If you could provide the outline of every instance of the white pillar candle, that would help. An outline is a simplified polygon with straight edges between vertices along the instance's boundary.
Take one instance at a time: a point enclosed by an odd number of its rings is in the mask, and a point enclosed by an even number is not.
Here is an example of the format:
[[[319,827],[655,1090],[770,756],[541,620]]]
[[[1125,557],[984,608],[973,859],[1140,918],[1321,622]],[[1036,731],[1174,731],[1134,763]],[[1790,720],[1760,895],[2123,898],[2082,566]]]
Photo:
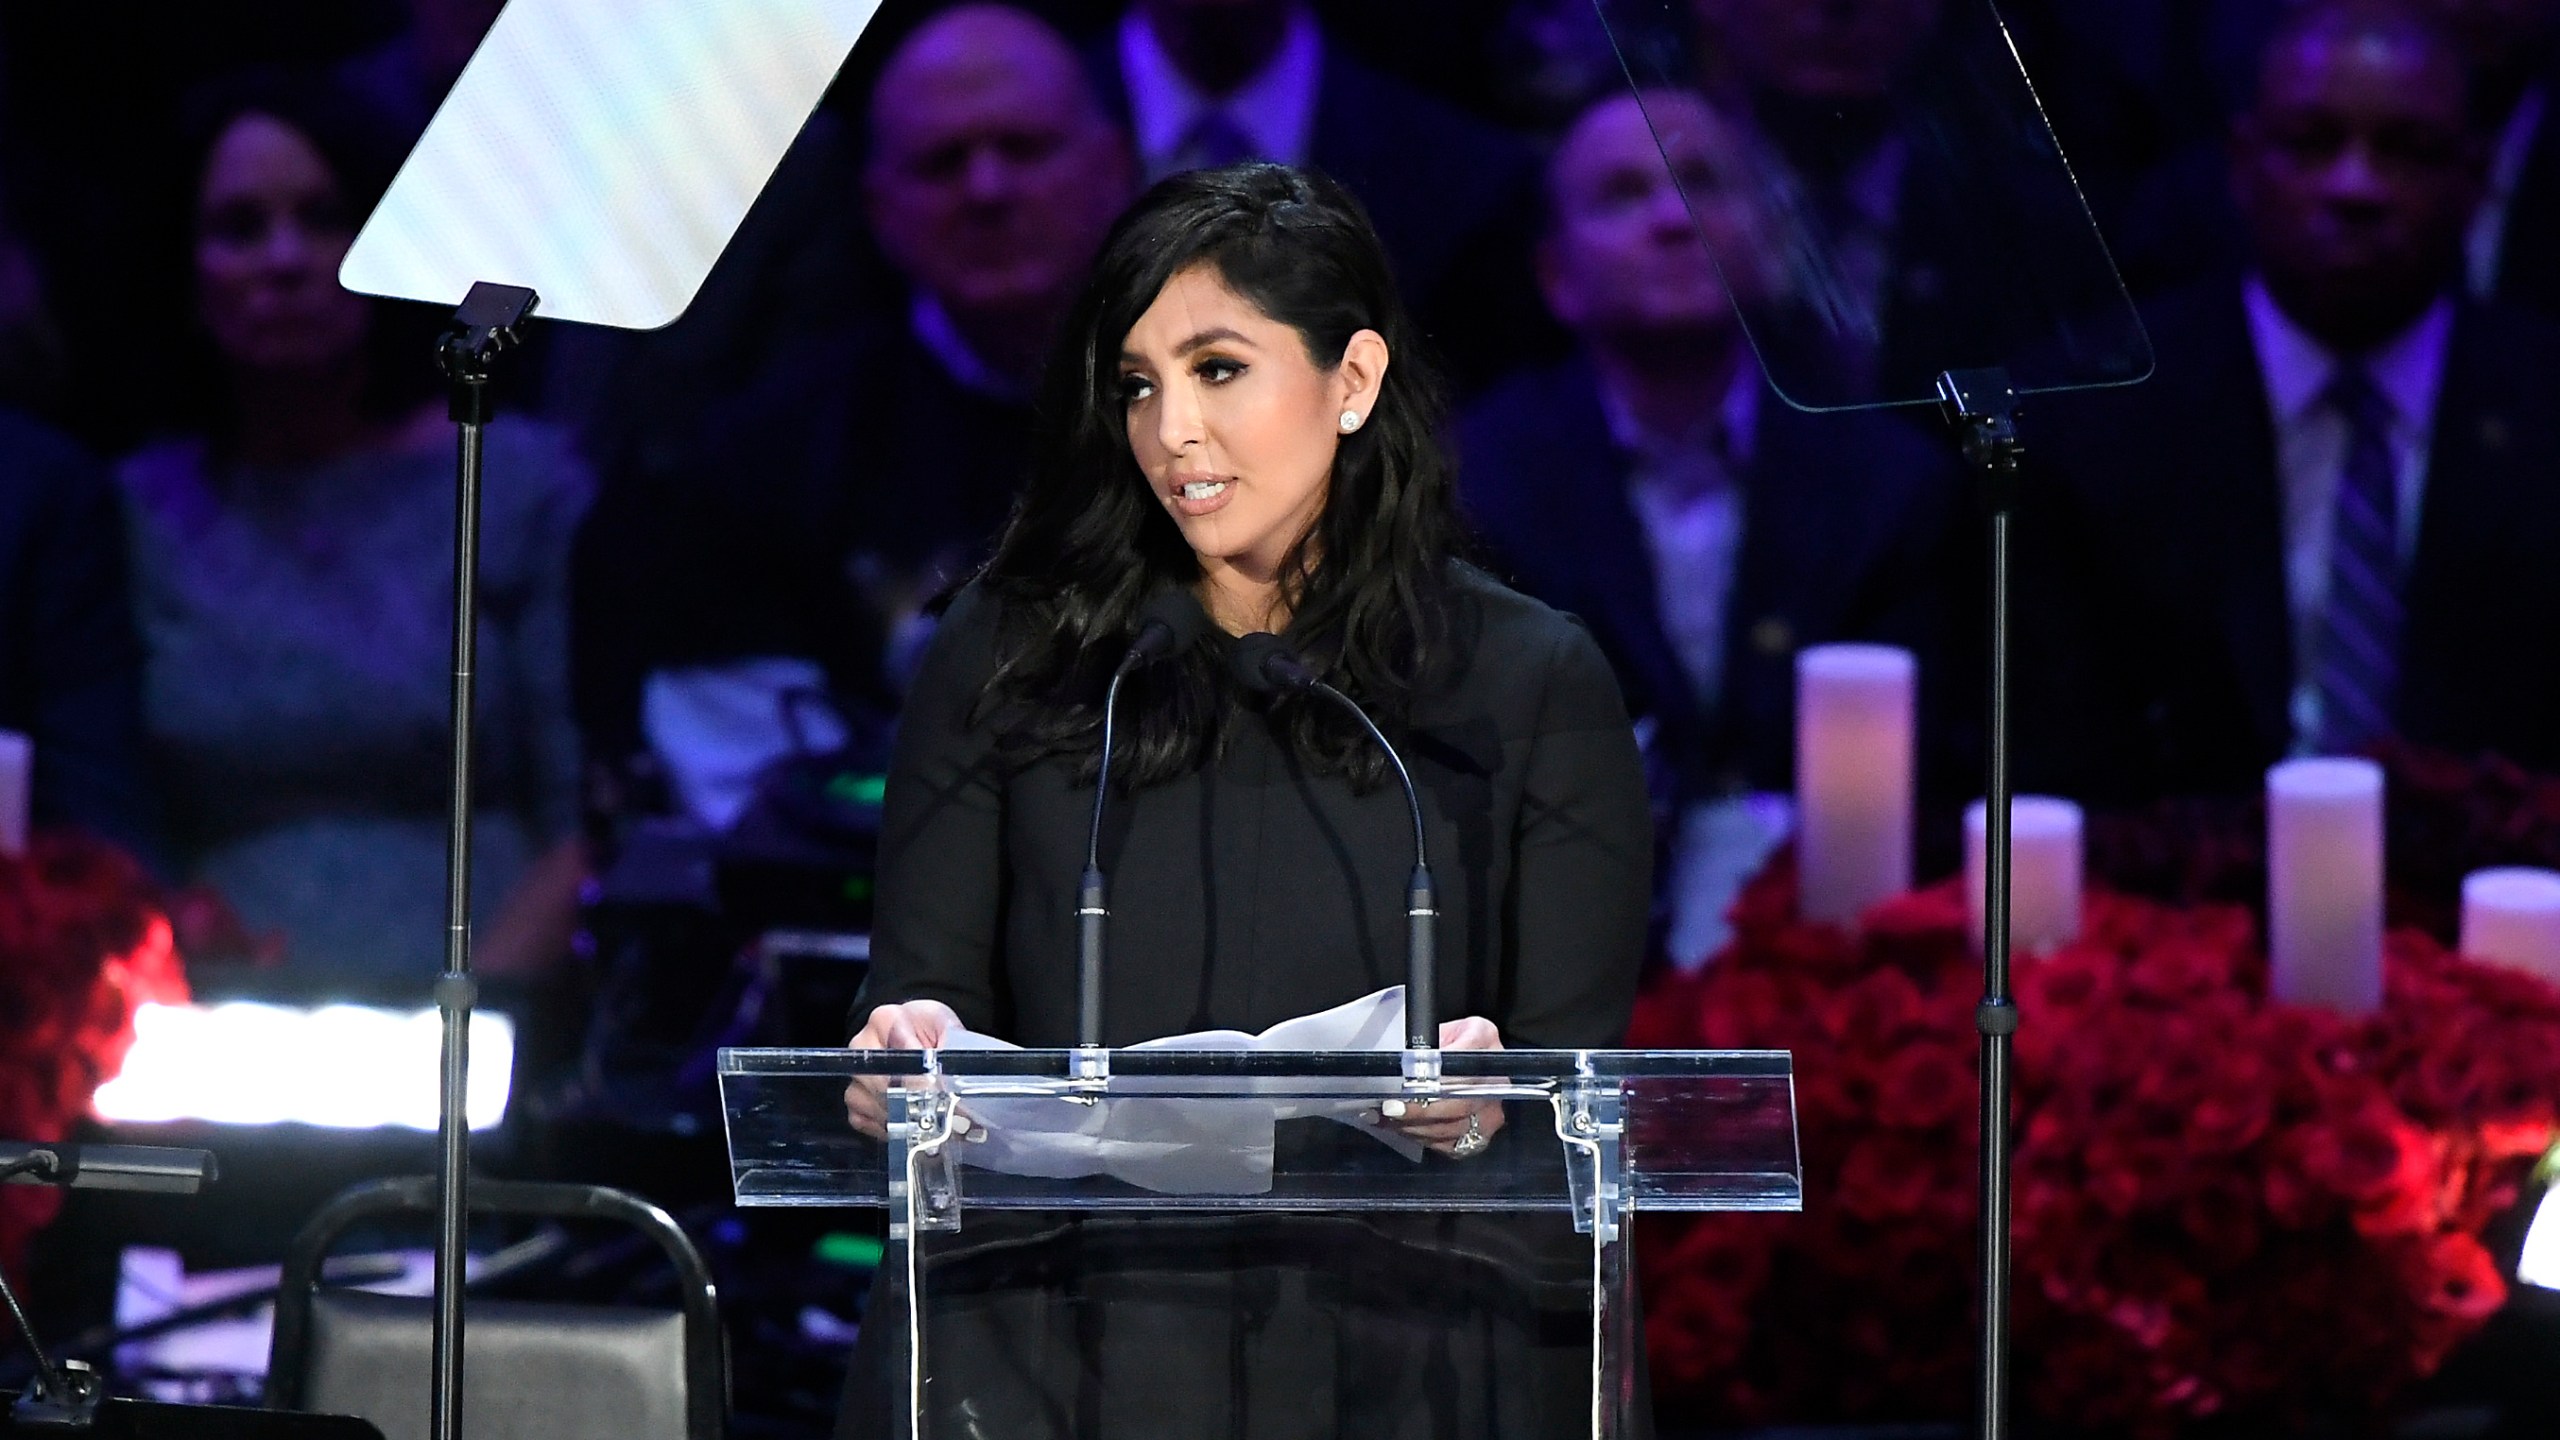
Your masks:
[[[2508,964],[2560,985],[2560,872],[2528,868],[2500,868],[2475,872],[2464,880],[2460,951],[2466,956]]]
[[[2051,797],[2019,796],[2011,803],[2013,859],[2010,899],[2012,953],[2025,954],[2049,950],[2076,939],[2080,929],[2084,863],[2082,810],[2070,801]],[[1971,931],[1977,950],[1982,949],[1986,932],[1986,903],[1988,867],[1987,802],[1977,800],[1965,813],[1967,899]]]
[[[1811,647],[1798,655],[1797,784],[1800,810],[1799,859],[1801,910],[1808,920],[1853,922],[1864,909],[1910,887],[1911,869],[1916,662],[1909,651],[1872,644]]]
[[[29,737],[19,732],[0,730],[0,855],[15,857],[24,853],[28,841],[31,799],[32,743]]]
[[[2367,760],[2324,758],[2288,762],[2271,768],[2267,780],[2269,896],[2270,992],[2280,1002],[2324,1005],[2351,1015],[2378,1009],[2383,994],[2383,776],[2379,766]]]

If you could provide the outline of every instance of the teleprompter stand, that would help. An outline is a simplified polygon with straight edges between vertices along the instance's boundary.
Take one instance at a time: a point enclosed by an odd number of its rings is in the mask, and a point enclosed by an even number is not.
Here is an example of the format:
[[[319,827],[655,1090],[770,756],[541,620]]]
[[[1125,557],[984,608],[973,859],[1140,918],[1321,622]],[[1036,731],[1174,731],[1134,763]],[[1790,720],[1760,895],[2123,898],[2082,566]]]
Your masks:
[[[494,416],[490,390],[496,360],[520,342],[520,328],[539,302],[532,289],[481,282],[472,286],[438,345],[436,361],[449,386],[449,412],[458,434],[453,607],[447,964],[434,989],[441,1023],[439,1114],[438,1222],[435,1245],[431,1433],[435,1440],[458,1440],[461,1434],[464,1297],[469,1178],[468,1039],[477,986],[471,975],[471,863],[479,530],[486,427]]]
[[[1992,369],[1944,372],[1938,381],[1943,411],[1978,482],[1988,538],[1987,702],[1984,937],[1984,994],[1975,1014],[1979,1041],[1979,1236],[1982,1325],[1977,1371],[1977,1399],[1984,1440],[2001,1440],[2009,1433],[2011,1377],[2011,1138],[2009,1127],[2013,1040],[2021,1016],[2011,988],[2012,809],[2010,655],[2012,529],[2024,452],[2015,426],[2017,399],[2006,371]]]

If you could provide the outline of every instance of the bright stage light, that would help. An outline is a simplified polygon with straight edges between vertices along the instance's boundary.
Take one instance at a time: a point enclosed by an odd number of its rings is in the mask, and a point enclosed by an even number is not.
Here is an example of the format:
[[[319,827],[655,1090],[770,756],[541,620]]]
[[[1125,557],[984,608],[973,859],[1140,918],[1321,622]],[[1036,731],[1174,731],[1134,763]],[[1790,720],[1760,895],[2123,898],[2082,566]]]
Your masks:
[[[2543,1193],[2525,1240],[2516,1272],[2519,1280],[2542,1288],[2560,1290],[2560,1185]]]
[[[98,1089],[93,1108],[107,1122],[152,1123],[189,1120],[241,1125],[296,1123],[335,1128],[401,1127],[432,1132],[437,1126],[442,1022],[434,1009],[404,1012],[337,1004],[307,1010],[245,1001],[208,1005],[143,1005],[135,1017],[136,1040],[119,1075]],[[505,1016],[479,1011],[471,1019],[467,1114],[472,1129],[491,1129],[504,1115],[512,1082],[513,1023]]]

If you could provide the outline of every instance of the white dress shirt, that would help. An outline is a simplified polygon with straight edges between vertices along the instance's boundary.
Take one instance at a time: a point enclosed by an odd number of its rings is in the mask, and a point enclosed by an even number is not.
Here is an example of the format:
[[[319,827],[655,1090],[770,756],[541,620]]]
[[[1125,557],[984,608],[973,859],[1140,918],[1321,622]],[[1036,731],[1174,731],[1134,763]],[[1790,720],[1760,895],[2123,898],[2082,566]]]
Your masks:
[[[1657,611],[1662,628],[1702,709],[1712,714],[1721,699],[1725,643],[1746,513],[1740,481],[1752,458],[1763,380],[1758,365],[1746,355],[1716,414],[1682,436],[1650,436],[1604,382],[1601,395],[1615,441],[1634,458],[1627,485],[1655,574]],[[1725,915],[1742,886],[1792,830],[1792,806],[1785,796],[1740,794],[1691,802],[1678,817],[1668,860],[1669,954],[1684,969],[1702,963],[1731,937]]]
[[[1757,366],[1745,361],[1717,412],[1686,436],[1649,436],[1604,383],[1603,400],[1616,441],[1632,458],[1628,496],[1640,522],[1654,569],[1658,617],[1702,709],[1712,712],[1720,697],[1726,626],[1744,520],[1739,474],[1749,457],[1761,379]]]
[[[1290,164],[1305,164],[1311,149],[1323,59],[1321,35],[1314,17],[1302,6],[1292,13],[1284,39],[1264,68],[1224,96],[1206,96],[1186,78],[1164,48],[1142,10],[1133,6],[1119,26],[1119,52],[1137,148],[1149,181],[1202,163],[1191,151],[1197,127],[1210,112],[1220,112],[1250,140],[1259,158]]]
[[[2397,479],[2397,557],[2404,570],[2415,555],[2436,412],[2453,318],[2452,301],[2442,300],[2400,335],[2360,356],[2341,357],[2329,351],[2282,313],[2261,282],[2252,279],[2243,292],[2248,320],[2273,425],[2282,495],[2287,589],[2293,623],[2296,674],[2291,711],[2298,751],[2315,742],[2322,725],[2313,658],[2328,595],[2334,510],[2350,444],[2350,423],[2323,396],[2343,359],[2360,362],[2390,411],[2389,437]]]

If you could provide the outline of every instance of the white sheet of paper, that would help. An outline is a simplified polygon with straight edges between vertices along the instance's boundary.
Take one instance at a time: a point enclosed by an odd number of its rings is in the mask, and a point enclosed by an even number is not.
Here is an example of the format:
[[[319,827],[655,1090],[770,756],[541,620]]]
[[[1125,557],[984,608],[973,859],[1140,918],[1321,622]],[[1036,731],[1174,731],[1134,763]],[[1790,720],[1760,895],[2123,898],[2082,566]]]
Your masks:
[[[539,317],[651,330],[680,317],[877,10],[880,0],[510,0],[361,231],[340,268],[341,284],[358,293],[457,306],[474,282],[527,286],[540,294]]]
[[[972,1081],[953,1085],[975,1129],[955,1152],[965,1164],[1006,1174],[1064,1180],[1101,1175],[1165,1194],[1261,1194],[1271,1188],[1276,1123],[1284,1119],[1326,1117],[1362,1129],[1410,1160],[1419,1160],[1423,1147],[1399,1132],[1370,1122],[1371,1103],[1352,1099],[1198,1099],[1207,1082],[1124,1077],[1115,1083],[1124,1094],[1086,1105],[1059,1098],[971,1094]],[[1280,1022],[1256,1036],[1232,1030],[1202,1032],[1143,1042],[1134,1049],[1178,1051],[1373,1051],[1403,1048],[1403,988],[1396,985],[1329,1010]],[[1010,1043],[963,1030],[946,1035],[944,1048],[959,1050],[1015,1049]],[[1241,1076],[1214,1087],[1243,1098],[1284,1088],[1281,1081]],[[1392,1096],[1402,1085],[1394,1076],[1346,1083]],[[1124,1093],[1158,1087],[1191,1091],[1190,1097],[1154,1099]]]

